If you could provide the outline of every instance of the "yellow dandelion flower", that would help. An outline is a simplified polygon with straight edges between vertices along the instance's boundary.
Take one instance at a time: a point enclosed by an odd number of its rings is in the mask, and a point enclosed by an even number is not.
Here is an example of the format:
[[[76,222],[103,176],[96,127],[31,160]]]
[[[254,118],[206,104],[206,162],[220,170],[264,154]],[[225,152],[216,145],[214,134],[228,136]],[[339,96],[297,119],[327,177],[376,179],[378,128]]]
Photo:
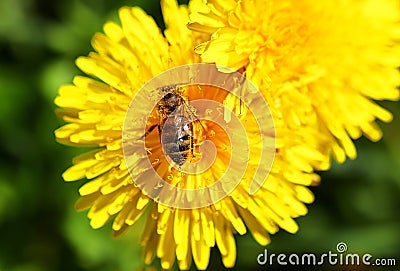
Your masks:
[[[203,5],[199,2],[198,11],[190,14],[191,22],[188,28],[207,34],[209,39],[197,46],[196,50],[205,62],[212,62],[235,69],[245,68],[245,75],[272,98],[280,108],[285,122],[292,126],[309,124],[328,137],[327,154],[333,154],[337,161],[343,162],[346,157],[355,158],[357,153],[352,140],[364,135],[374,142],[382,137],[381,131],[375,122],[376,118],[387,123],[392,120],[392,114],[377,104],[372,100],[399,100],[399,92],[396,88],[399,84],[400,78],[397,68],[400,63],[400,12],[399,1],[393,0],[332,1],[328,0],[318,1],[233,0],[207,0]]]
[[[170,269],[176,260],[181,270],[189,269],[193,258],[197,269],[204,270],[208,266],[211,247],[217,246],[222,256],[223,264],[228,268],[234,266],[236,258],[235,232],[243,236],[248,230],[259,244],[266,245],[270,242],[269,234],[274,234],[281,228],[291,233],[297,232],[298,227],[294,218],[308,213],[305,204],[313,202],[313,195],[306,186],[318,183],[320,178],[312,169],[327,167],[328,162],[320,145],[326,138],[307,127],[292,129],[281,116],[283,110],[273,102],[269,113],[256,114],[258,109],[254,104],[259,99],[240,100],[238,95],[217,87],[203,84],[165,85],[163,80],[157,80],[159,75],[176,76],[168,71],[175,67],[200,61],[193,49],[199,37],[186,27],[189,20],[188,9],[184,6],[178,6],[175,0],[163,0],[161,5],[167,29],[162,33],[152,18],[139,8],[121,8],[119,12],[121,26],[109,21],[104,25],[104,34],[96,34],[92,42],[95,52],[77,59],[76,64],[85,73],[92,77],[76,76],[73,80],[73,84],[62,86],[54,103],[61,108],[57,113],[68,123],[55,131],[58,142],[69,145],[94,147],[94,150],[75,158],[72,166],[63,173],[64,181],[89,180],[78,190],[82,198],[75,204],[78,210],[90,209],[88,215],[92,228],[100,228],[110,220],[116,237],[133,225],[145,214],[148,220],[139,243],[144,246],[144,261],[149,265],[155,257],[161,258],[162,269]],[[161,96],[153,110],[141,112],[149,104],[137,102],[138,94],[155,79],[162,87],[150,90],[160,94],[164,89],[173,88],[175,92],[167,91],[176,100],[182,99],[181,104],[191,111],[189,102],[201,99],[211,100],[225,106],[223,111],[205,109],[204,114],[212,116],[194,124],[178,126],[193,143],[189,153],[174,156],[176,151],[164,147],[171,143],[167,137],[162,141],[159,122],[166,109],[167,95]],[[230,192],[208,205],[203,204],[194,208],[177,208],[151,194],[147,186],[153,179],[154,171],[163,180],[161,186],[151,186],[161,194],[168,185],[182,189],[201,189],[212,184],[222,184],[222,192]],[[200,163],[195,169],[195,175],[183,171],[188,160],[194,163],[201,161],[201,146],[208,140],[216,147],[216,157],[212,166],[200,172]],[[234,134],[239,143],[231,144],[229,136],[215,120],[218,116],[230,125],[237,121],[243,127],[242,134]],[[242,176],[235,166],[229,167],[229,161],[246,161]],[[249,147],[248,154],[234,155],[234,151],[240,150],[242,142],[247,142]],[[221,183],[219,178],[229,169],[235,170],[228,175],[230,182]],[[256,128],[263,120],[268,128],[261,131]],[[188,192],[182,200],[194,201],[193,195]],[[258,174],[259,165],[266,167],[264,174]],[[273,96],[260,97],[270,103]],[[193,7],[200,7],[200,2],[193,1]],[[266,150],[270,154],[266,157],[261,155]],[[173,115],[176,121],[182,115]],[[199,116],[199,111],[191,116]],[[168,200],[176,196],[170,194]],[[215,117],[212,112],[220,114]]]

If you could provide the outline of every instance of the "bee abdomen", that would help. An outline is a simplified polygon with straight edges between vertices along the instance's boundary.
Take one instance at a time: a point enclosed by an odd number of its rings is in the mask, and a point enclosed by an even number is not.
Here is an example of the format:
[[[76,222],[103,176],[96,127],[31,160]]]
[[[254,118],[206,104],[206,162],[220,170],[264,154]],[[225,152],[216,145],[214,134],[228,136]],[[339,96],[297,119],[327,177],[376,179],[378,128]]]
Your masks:
[[[164,142],[163,146],[166,153],[173,161],[179,165],[183,165],[186,161],[190,152],[191,152],[191,148],[192,144],[190,139],[180,141],[178,138],[178,142]]]

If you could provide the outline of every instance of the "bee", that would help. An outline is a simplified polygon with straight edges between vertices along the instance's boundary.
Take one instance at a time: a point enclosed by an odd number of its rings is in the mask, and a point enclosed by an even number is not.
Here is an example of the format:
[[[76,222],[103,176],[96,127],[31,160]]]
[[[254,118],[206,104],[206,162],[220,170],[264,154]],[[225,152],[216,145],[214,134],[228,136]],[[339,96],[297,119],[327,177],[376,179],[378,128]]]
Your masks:
[[[187,161],[195,157],[195,123],[198,123],[204,128],[199,119],[197,118],[195,109],[188,104],[184,96],[182,87],[175,85],[161,87],[159,90],[162,97],[158,102],[155,108],[158,116],[158,123],[149,127],[143,137],[147,136],[149,134],[157,127],[160,141],[166,156],[167,156],[180,167]]]

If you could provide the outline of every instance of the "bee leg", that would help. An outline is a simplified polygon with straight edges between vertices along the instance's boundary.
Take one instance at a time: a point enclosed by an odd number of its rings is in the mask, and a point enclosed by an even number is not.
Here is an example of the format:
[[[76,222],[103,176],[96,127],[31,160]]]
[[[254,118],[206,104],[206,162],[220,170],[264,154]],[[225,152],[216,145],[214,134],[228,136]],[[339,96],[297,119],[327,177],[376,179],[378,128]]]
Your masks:
[[[157,124],[155,124],[151,126],[150,127],[140,139],[143,139],[149,134],[157,127],[160,125]]]
[[[193,155],[197,156],[201,156],[201,153],[199,152],[193,151]]]
[[[193,136],[189,136],[190,146],[190,161],[194,159],[195,155],[194,154],[194,140]],[[193,127],[191,126],[192,130],[191,128],[192,135],[193,133]]]
[[[199,146],[203,145],[201,144],[203,143],[194,143],[193,141],[192,145],[192,149],[191,147],[192,153],[192,157],[201,156],[201,154],[198,150],[197,152]]]

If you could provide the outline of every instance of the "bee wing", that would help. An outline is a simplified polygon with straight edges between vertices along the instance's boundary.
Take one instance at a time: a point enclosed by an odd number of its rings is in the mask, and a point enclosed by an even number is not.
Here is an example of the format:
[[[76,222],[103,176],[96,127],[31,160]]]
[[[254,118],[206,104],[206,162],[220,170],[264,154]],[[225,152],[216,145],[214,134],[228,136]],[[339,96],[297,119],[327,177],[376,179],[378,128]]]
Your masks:
[[[194,124],[199,124],[205,132],[205,128],[202,123],[198,117],[196,113],[196,108],[193,108],[195,107],[189,105],[188,103],[184,102],[182,106],[181,107],[184,111],[183,113],[186,118],[191,122]]]

